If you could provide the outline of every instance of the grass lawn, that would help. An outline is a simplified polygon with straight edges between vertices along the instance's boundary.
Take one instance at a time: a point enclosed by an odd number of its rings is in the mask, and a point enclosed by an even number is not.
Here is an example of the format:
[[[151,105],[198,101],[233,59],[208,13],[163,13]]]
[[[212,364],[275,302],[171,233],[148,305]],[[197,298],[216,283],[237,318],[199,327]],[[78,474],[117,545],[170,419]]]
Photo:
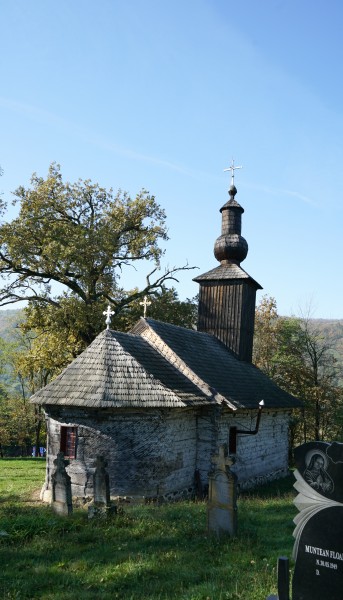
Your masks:
[[[265,600],[267,595],[276,592],[276,567],[278,555],[291,556],[293,523],[296,510],[292,503],[294,497],[292,477],[240,496],[238,504],[238,535],[236,539],[217,539],[206,535],[206,503],[185,502],[159,506],[137,506],[125,508],[122,513],[107,521],[88,520],[85,509],[76,509],[71,517],[57,517],[49,506],[40,504],[37,494],[44,480],[45,459],[0,459],[0,599],[44,599],[67,600],[76,599],[173,600]]]

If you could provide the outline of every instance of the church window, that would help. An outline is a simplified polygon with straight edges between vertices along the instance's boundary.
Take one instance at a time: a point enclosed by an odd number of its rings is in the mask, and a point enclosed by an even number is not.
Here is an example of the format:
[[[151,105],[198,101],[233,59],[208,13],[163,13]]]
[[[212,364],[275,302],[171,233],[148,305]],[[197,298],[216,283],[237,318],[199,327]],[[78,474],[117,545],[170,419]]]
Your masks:
[[[66,458],[75,459],[76,457],[77,428],[78,427],[73,427],[61,426],[60,449],[64,454]]]

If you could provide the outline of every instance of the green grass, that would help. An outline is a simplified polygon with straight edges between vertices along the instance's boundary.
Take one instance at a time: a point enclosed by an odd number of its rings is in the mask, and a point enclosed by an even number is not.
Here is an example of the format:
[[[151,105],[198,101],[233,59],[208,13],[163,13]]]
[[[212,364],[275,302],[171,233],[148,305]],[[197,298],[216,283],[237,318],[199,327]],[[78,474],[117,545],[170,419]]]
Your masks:
[[[206,529],[206,503],[184,502],[170,505],[129,507],[109,521],[88,520],[86,512],[79,507],[68,519],[56,516],[49,507],[38,502],[36,492],[44,481],[44,459],[1,459],[0,464],[0,530],[5,533],[0,534],[0,599],[44,599],[67,600],[71,599],[180,600],[265,600],[267,595],[276,592],[276,565],[278,555],[291,556],[293,523],[296,512],[293,504],[292,478],[267,486],[249,494],[241,495],[238,504],[238,535],[236,539],[218,539],[208,536]]]

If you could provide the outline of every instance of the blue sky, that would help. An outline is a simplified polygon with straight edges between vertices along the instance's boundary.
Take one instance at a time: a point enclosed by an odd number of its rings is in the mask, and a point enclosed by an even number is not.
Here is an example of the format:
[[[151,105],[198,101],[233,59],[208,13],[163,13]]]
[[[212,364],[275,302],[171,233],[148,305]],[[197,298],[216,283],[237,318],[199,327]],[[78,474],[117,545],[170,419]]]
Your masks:
[[[280,315],[310,313],[317,318],[343,318],[342,236],[343,158],[343,80],[341,76],[343,4],[338,0],[328,0],[325,4],[316,0],[174,0],[170,2],[162,0],[15,0],[1,2],[0,37],[1,80],[0,95],[0,164],[4,171],[0,184],[4,199],[11,200],[11,192],[20,185],[27,186],[33,171],[44,177],[52,160],[60,163],[65,180],[90,179],[104,186],[127,190],[132,196],[142,188],[148,189],[166,210],[170,237],[163,266],[195,265],[200,269],[182,274],[177,288],[181,299],[194,296],[199,289],[191,278],[217,265],[212,249],[221,227],[220,207],[226,202],[230,176],[222,171],[233,159],[244,168],[236,173],[237,199],[244,208],[242,233],[249,245],[249,254],[241,266],[264,287],[257,300],[265,294],[275,297]],[[143,265],[138,271],[130,270],[123,278],[124,287],[143,286],[150,267]]]

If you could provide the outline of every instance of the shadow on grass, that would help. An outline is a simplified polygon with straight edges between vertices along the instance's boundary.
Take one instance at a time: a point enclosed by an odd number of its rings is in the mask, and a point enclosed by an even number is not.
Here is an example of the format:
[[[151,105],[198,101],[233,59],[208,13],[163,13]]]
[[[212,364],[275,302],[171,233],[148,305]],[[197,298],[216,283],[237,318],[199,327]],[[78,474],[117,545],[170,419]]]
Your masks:
[[[297,493],[294,489],[295,478],[291,471],[286,477],[271,482],[264,485],[258,486],[251,490],[243,491],[239,494],[241,498],[247,498],[274,499],[295,497],[296,493]]]
[[[249,496],[239,500],[239,531],[236,539],[218,539],[206,534],[206,505],[202,503],[183,503],[158,507],[144,506],[131,508],[110,520],[88,521],[86,512],[78,510],[69,518],[58,517],[46,506],[23,507],[19,504],[12,506],[0,506],[1,528],[9,534],[0,538],[0,596],[4,598],[69,600],[76,597],[88,599],[101,598],[141,600],[233,600],[241,598],[245,600],[264,600],[274,583],[277,553],[290,553],[291,537],[288,548],[284,541],[289,535],[288,526],[290,507],[282,501],[282,510],[266,505],[261,512],[260,502]]]

